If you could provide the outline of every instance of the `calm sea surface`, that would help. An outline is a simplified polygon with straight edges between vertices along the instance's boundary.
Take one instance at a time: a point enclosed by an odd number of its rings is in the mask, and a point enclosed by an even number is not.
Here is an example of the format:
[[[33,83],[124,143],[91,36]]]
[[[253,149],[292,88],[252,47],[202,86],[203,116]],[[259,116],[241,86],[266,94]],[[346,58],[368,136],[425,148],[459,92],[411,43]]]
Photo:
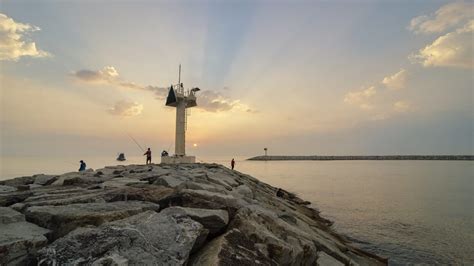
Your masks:
[[[390,258],[390,264],[424,263],[431,264],[474,264],[474,162],[464,161],[274,161],[270,162],[237,160],[237,170],[251,175],[269,184],[294,192],[320,210],[323,216],[335,221],[334,228],[339,232],[346,235],[359,246],[367,250]],[[78,164],[75,159],[39,158],[20,158],[2,157],[0,167],[0,179],[39,173],[60,173],[78,170]],[[99,168],[105,165],[117,165],[111,158],[83,158],[88,163],[88,167]],[[207,162],[215,162],[229,165],[230,158],[224,160],[217,158],[198,158]],[[143,163],[143,158],[128,158],[127,163]]]

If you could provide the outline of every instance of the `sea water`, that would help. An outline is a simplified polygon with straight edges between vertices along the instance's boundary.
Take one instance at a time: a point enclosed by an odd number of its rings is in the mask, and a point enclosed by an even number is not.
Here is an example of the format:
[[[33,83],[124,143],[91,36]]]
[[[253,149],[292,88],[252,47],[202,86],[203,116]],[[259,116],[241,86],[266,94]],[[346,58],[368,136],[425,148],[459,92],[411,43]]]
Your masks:
[[[313,206],[321,211],[321,215],[335,222],[333,226],[336,231],[347,236],[356,245],[368,251],[390,258],[389,263],[393,265],[410,263],[445,264],[474,264],[474,162],[468,161],[266,161],[247,161],[237,157],[236,170],[252,175],[262,181],[295,193],[305,200],[311,201]],[[80,167],[77,158],[69,158],[1,157],[0,170],[0,179],[39,173],[56,174],[75,171]],[[96,169],[108,165],[144,163],[145,157],[130,157],[124,162],[114,161],[112,157],[89,157],[84,159],[89,166]],[[229,166],[231,158],[223,157],[214,158],[198,157],[198,161],[215,162]]]

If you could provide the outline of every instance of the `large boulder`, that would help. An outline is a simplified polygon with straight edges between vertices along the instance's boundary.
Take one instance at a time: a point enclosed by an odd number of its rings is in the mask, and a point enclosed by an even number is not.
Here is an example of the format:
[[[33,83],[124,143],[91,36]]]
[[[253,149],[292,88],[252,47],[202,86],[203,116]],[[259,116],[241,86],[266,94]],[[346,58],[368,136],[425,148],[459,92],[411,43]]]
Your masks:
[[[34,260],[36,250],[46,245],[48,241],[45,235],[50,231],[34,224],[26,222],[22,214],[9,208],[2,207],[0,210],[0,265],[21,265],[28,264],[29,261]]]
[[[159,211],[159,205],[154,203],[137,201],[116,201],[118,202],[102,203],[74,204],[54,206],[49,205],[43,206],[33,206],[26,209],[25,214],[27,220],[41,226],[52,230],[51,238],[56,239],[79,227],[89,225],[99,225],[103,223],[128,217],[149,210]]]
[[[182,265],[186,263],[191,252],[196,245],[200,245],[208,232],[201,224],[186,217],[176,217],[150,211],[142,213],[125,219],[104,224],[96,228],[78,228],[64,237],[59,239],[40,251],[38,257],[40,265],[87,264],[116,263],[138,265]]]
[[[262,253],[254,241],[237,229],[232,229],[224,234],[214,239],[192,256],[189,265],[213,265],[215,266],[220,265],[230,266],[253,265],[277,265],[279,264],[266,254]]]
[[[167,215],[171,215],[175,217],[179,217],[186,216],[200,223],[207,229],[208,229],[210,234],[215,234],[220,232],[228,225],[229,219],[228,212],[224,210],[214,210],[194,208],[174,207],[170,207],[163,210],[162,213]]]

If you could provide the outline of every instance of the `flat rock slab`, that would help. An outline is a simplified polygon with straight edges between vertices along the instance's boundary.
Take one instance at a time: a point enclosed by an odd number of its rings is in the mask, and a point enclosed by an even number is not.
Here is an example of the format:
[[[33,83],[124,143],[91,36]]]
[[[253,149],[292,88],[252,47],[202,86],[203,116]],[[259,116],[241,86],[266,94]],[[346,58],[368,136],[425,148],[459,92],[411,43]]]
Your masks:
[[[207,236],[207,230],[200,224],[187,217],[176,218],[172,216],[148,211],[125,219],[104,224],[96,228],[78,228],[64,237],[57,240],[48,246],[39,251],[39,265],[46,265],[83,264],[87,265],[118,261],[124,264],[139,265],[182,265],[186,263],[191,251],[196,244],[202,243],[202,239]]]
[[[29,257],[35,254],[36,250],[46,245],[48,241],[45,235],[50,231],[34,224],[22,221],[22,222],[9,223],[5,224],[0,224],[0,265],[20,265],[25,264]]]
[[[161,212],[164,214],[171,215],[177,217],[187,216],[196,221],[200,223],[207,229],[208,229],[210,234],[215,234],[223,230],[227,226],[229,219],[228,212],[224,210],[215,210],[194,208],[174,207],[168,207]]]
[[[0,193],[12,192],[17,190],[18,189],[12,186],[4,185],[0,185]]]
[[[0,207],[0,224],[6,224],[25,221],[24,215],[21,213],[11,208],[7,207]]]
[[[122,177],[120,178],[115,178],[108,180],[103,183],[104,188],[120,188],[134,184],[148,184],[148,181],[142,181],[138,179]]]
[[[52,230],[51,238],[55,239],[64,235],[78,227],[89,225],[97,225],[114,220],[123,219],[136,214],[150,210],[159,211],[159,205],[154,203],[137,201],[119,201],[107,203],[97,203],[75,204],[55,206],[36,206],[30,207],[25,211],[26,219],[31,222]]]
[[[14,192],[0,193],[0,206],[9,206],[16,203],[24,201],[27,198],[32,195],[33,195],[33,192],[29,191],[12,191]]]

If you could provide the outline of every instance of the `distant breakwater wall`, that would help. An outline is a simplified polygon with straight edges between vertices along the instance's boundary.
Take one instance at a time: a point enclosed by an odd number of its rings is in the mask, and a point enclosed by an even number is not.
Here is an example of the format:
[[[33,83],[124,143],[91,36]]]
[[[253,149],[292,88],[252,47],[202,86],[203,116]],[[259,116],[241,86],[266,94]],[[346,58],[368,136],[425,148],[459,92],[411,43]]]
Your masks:
[[[317,155],[307,156],[296,156],[278,155],[266,156],[258,156],[247,159],[247,160],[262,161],[277,161],[300,160],[318,160],[322,161],[331,160],[451,160],[470,161],[474,160],[474,155],[385,155],[363,156],[321,156]]]

